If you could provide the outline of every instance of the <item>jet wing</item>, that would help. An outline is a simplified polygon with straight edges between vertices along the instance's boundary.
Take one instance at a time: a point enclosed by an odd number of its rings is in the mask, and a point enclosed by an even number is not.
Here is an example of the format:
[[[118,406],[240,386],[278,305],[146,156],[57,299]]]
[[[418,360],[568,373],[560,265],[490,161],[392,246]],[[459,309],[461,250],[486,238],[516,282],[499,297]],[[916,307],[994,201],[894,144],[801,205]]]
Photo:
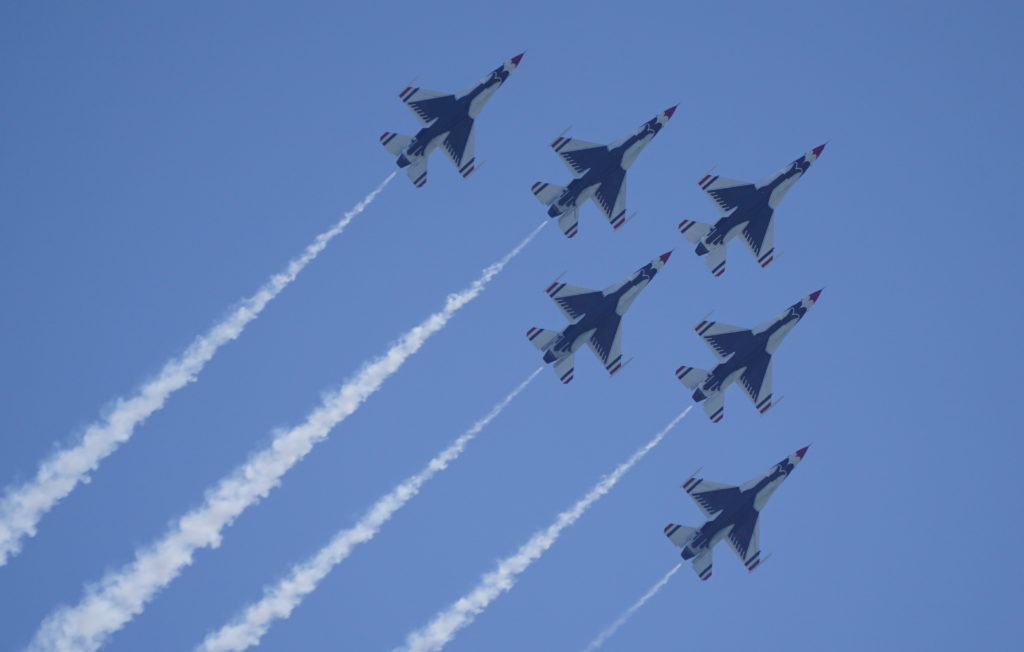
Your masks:
[[[735,524],[730,531],[726,539],[733,550],[746,566],[748,571],[752,571],[760,562],[759,531],[759,513],[751,507],[748,511],[738,516]]]
[[[736,180],[708,174],[702,179],[698,183],[708,196],[711,201],[718,207],[722,215],[726,215],[730,213],[744,201],[752,196],[756,189],[755,185],[748,182]]]
[[[594,200],[609,221],[614,230],[620,227],[625,223],[625,199],[626,195],[625,188],[625,170],[618,169],[612,171],[600,185],[593,196]]]
[[[740,491],[738,487],[691,477],[681,487],[692,497],[706,517],[710,518],[733,505],[740,497]]]
[[[581,177],[587,170],[597,166],[608,153],[608,149],[603,145],[571,138],[559,137],[550,145],[572,172],[575,178]]]
[[[450,131],[443,142],[443,149],[463,177],[468,177],[475,169],[474,121],[470,118],[461,122]]]
[[[771,354],[763,353],[751,360],[739,379],[739,384],[754,404],[756,409],[763,414],[772,406]]]
[[[588,312],[592,311],[603,296],[602,292],[586,288],[570,285],[556,281],[547,287],[546,291],[553,299],[567,319],[573,321]]]
[[[622,368],[621,341],[621,316],[613,315],[606,319],[586,343],[595,354],[604,364],[609,374],[613,375]]]
[[[695,330],[720,360],[725,360],[735,353],[747,347],[752,340],[753,334],[749,329],[717,322],[704,320],[696,326]]]
[[[749,222],[742,232],[743,239],[761,267],[765,267],[773,261],[774,257],[773,231],[774,213],[766,220],[753,222]]]
[[[455,104],[455,97],[450,94],[418,88],[408,87],[398,95],[402,100],[415,114],[422,124],[428,125],[445,113],[453,108]]]

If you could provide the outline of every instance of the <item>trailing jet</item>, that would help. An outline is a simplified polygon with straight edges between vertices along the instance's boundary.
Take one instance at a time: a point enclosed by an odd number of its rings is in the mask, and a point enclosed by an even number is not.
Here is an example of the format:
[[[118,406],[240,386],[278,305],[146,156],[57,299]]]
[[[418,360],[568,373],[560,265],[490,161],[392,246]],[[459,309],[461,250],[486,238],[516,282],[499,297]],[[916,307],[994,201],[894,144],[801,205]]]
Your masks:
[[[754,184],[709,174],[697,182],[723,215],[714,225],[684,219],[679,225],[680,233],[697,245],[695,252],[700,256],[705,256],[705,261],[713,276],[721,276],[725,270],[726,244],[740,234],[762,269],[774,260],[773,218],[775,209],[792,186],[820,156],[825,146],[821,145],[808,152],[778,172]]]
[[[778,317],[751,329],[704,320],[694,328],[721,361],[711,372],[688,366],[681,366],[676,371],[677,378],[693,392],[693,399],[698,402],[704,401],[704,409],[714,423],[721,421],[724,415],[724,389],[736,380],[762,415],[772,406],[771,373],[772,356],[788,333],[817,300],[822,290],[818,290],[790,307]]]
[[[580,206],[592,198],[616,230],[626,222],[625,193],[625,178],[626,172],[643,149],[664,126],[676,111],[675,105],[642,125],[633,133],[606,146],[561,136],[550,145],[573,173],[574,178],[567,188],[538,181],[533,185],[532,192],[542,203],[549,206],[548,215],[559,218],[559,225],[567,237],[572,238],[578,232],[578,215]]]
[[[390,153],[397,156],[397,167],[407,168],[407,174],[416,187],[421,187],[427,182],[427,157],[440,145],[463,177],[468,177],[476,168],[473,126],[475,120],[488,100],[517,67],[524,54],[523,52],[507,61],[479,82],[455,95],[407,86],[398,96],[409,107],[424,126],[414,137],[386,131],[379,140]]]
[[[546,290],[571,323],[561,332],[534,327],[527,332],[528,339],[544,353],[544,363],[554,363],[554,371],[563,384],[573,380],[575,353],[585,342],[602,362],[611,376],[623,367],[621,351],[621,318],[635,299],[666,263],[672,252],[668,252],[650,262],[624,280],[601,291],[568,285],[555,280]]]
[[[780,462],[762,475],[738,487],[690,477],[681,487],[692,497],[708,520],[699,529],[670,523],[663,531],[675,545],[683,548],[681,555],[684,560],[692,560],[693,569],[702,580],[707,580],[712,575],[712,549],[724,538],[750,572],[761,563],[759,539],[759,515],[774,492],[803,458],[809,447],[804,447]]]

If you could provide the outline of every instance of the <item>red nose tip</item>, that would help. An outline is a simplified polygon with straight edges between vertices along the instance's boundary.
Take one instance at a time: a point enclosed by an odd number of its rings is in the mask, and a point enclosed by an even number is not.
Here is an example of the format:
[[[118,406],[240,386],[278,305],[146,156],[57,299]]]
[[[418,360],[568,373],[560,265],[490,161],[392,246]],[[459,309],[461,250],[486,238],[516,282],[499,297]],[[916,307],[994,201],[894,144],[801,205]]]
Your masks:
[[[812,302],[816,302],[822,291],[823,290],[819,290],[815,292],[814,292],[809,295],[809,297]]]
[[[802,460],[807,451],[809,447],[810,446],[807,446],[797,451],[796,454]]]
[[[669,251],[660,256],[659,258],[663,263],[667,262],[667,261],[672,253],[672,251]]]
[[[679,105],[677,105],[665,110],[664,113],[666,117],[671,118],[676,110],[678,106]]]
[[[812,151],[816,157],[820,157],[820,156],[822,152],[825,147],[825,143],[813,149]]]
[[[524,52],[517,55],[511,59],[512,64],[517,66],[521,60],[525,53],[526,52]]]

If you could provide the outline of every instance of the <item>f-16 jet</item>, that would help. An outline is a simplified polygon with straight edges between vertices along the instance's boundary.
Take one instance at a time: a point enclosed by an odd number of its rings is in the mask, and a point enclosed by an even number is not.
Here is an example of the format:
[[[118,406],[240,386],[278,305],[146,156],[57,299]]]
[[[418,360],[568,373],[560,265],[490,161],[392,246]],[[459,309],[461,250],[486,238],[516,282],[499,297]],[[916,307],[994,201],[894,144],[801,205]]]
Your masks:
[[[707,580],[712,575],[712,549],[724,538],[750,572],[764,560],[760,555],[759,534],[759,515],[774,492],[803,458],[809,447],[804,447],[780,462],[762,475],[738,487],[690,477],[681,487],[692,497],[708,520],[699,529],[670,523],[663,531],[675,545],[683,548],[681,555],[684,560],[692,560],[692,567],[701,580]]]
[[[464,178],[469,176],[476,168],[474,133],[475,120],[488,100],[517,67],[524,52],[507,61],[476,84],[454,95],[408,86],[399,94],[399,98],[411,109],[423,126],[414,137],[386,131],[379,139],[389,152],[397,157],[397,167],[407,168],[407,175],[416,187],[421,187],[427,182],[427,157],[440,145]]]
[[[592,198],[616,230],[627,221],[625,203],[626,193],[625,180],[626,172],[643,149],[665,125],[677,109],[673,106],[645,123],[632,133],[606,146],[576,139],[559,136],[551,145],[575,177],[567,187],[541,182],[533,184],[532,192],[542,203],[549,206],[548,216],[558,217],[559,226],[567,237],[572,238],[577,234],[579,207]]]
[[[676,377],[693,392],[693,400],[703,402],[705,411],[713,423],[721,421],[724,415],[724,389],[736,380],[760,413],[764,414],[772,405],[772,356],[788,333],[803,317],[807,311],[817,300],[822,290],[817,290],[790,307],[779,316],[751,329],[706,320],[702,321],[694,328],[716,355],[720,363],[710,371],[683,365],[676,370]]]
[[[714,225],[684,219],[679,225],[680,232],[696,246],[695,253],[703,257],[713,276],[721,276],[725,271],[726,245],[740,234],[761,267],[765,267],[773,261],[775,252],[773,230],[774,211],[787,192],[821,154],[826,145],[821,145],[808,152],[778,172],[755,183],[751,183],[707,174],[698,183],[718,209],[722,216]]]
[[[527,332],[528,339],[544,353],[544,363],[554,363],[554,370],[562,383],[569,383],[574,377],[574,353],[586,343],[604,365],[609,374],[613,375],[623,367],[621,348],[621,319],[636,298],[667,262],[672,252],[668,252],[653,260],[622,281],[601,291],[564,284],[556,280],[546,290],[571,323],[561,332],[534,327]]]

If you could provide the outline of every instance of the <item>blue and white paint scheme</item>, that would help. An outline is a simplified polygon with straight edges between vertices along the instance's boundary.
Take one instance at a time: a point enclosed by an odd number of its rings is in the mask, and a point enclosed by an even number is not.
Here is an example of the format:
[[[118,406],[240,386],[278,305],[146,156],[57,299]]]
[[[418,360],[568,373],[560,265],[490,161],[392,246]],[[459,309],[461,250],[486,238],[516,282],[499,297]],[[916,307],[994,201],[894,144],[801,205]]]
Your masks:
[[[626,172],[643,149],[665,125],[677,109],[673,106],[642,125],[631,134],[607,145],[603,145],[561,136],[550,144],[575,177],[567,187],[537,181],[532,188],[533,194],[544,204],[549,206],[548,215],[558,218],[560,228],[567,237],[572,238],[578,231],[579,207],[589,199],[594,201],[605,215],[614,229],[618,229],[627,221],[625,204],[626,192],[625,180]]]
[[[761,475],[738,487],[691,477],[681,487],[692,497],[708,520],[699,529],[670,523],[664,529],[666,536],[677,546],[683,548],[681,555],[684,560],[691,560],[693,569],[701,580],[708,580],[712,573],[712,549],[724,539],[751,572],[763,561],[759,541],[759,515],[774,492],[803,458],[809,447],[804,447],[789,456]]]
[[[399,94],[399,98],[411,109],[423,126],[415,136],[386,132],[379,139],[389,152],[397,157],[397,167],[407,168],[407,175],[416,187],[422,187],[427,182],[427,158],[437,147],[442,147],[462,177],[468,177],[477,167],[474,142],[474,124],[484,105],[517,67],[524,52],[507,61],[476,84],[454,95],[411,86],[407,87]]]
[[[528,339],[543,353],[544,363],[554,363],[554,371],[562,383],[568,383],[574,378],[574,353],[586,343],[604,365],[609,374],[614,375],[624,366],[621,350],[621,319],[638,295],[664,266],[672,253],[668,252],[650,262],[622,281],[600,291],[569,285],[556,280],[545,290],[571,323],[561,332],[534,327],[527,332]]]
[[[700,256],[704,256],[706,264],[713,275],[718,277],[725,273],[726,245],[739,234],[763,269],[775,259],[773,228],[774,211],[787,192],[821,154],[826,145],[820,145],[777,172],[756,183],[751,183],[708,174],[697,183],[719,210],[721,217],[714,225],[684,219],[679,225],[680,232],[689,240],[697,245],[695,251]]]
[[[676,370],[676,377],[687,387],[693,390],[693,400],[703,402],[705,411],[713,423],[721,421],[724,415],[724,389],[737,380],[760,414],[766,412],[772,405],[772,356],[788,333],[803,317],[819,298],[822,290],[818,290],[789,307],[781,315],[752,329],[704,320],[694,328],[716,355],[720,363],[710,371],[683,365]]]

